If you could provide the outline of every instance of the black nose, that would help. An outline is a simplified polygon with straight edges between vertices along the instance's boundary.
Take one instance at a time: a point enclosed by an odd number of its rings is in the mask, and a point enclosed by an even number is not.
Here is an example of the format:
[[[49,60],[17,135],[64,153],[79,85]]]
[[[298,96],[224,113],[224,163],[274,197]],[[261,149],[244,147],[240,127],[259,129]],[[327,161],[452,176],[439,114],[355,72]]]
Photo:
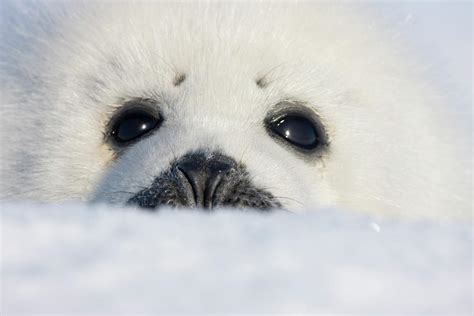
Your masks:
[[[200,153],[195,153],[193,154],[189,154],[180,159],[176,164],[176,168],[183,174],[189,183],[191,191],[195,206],[209,209],[213,207],[213,202],[218,194],[218,188],[224,176],[236,166],[236,162],[232,158],[222,155],[207,155]]]

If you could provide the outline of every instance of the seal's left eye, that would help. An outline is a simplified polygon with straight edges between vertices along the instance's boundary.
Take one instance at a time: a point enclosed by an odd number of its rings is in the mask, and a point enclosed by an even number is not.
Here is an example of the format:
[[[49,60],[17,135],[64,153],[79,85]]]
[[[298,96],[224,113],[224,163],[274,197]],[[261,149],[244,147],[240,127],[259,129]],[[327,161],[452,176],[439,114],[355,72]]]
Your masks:
[[[310,119],[298,114],[289,114],[272,121],[269,127],[272,132],[294,146],[307,150],[311,150],[316,148],[323,143],[323,137],[317,126]]]
[[[145,110],[141,109],[132,109],[120,114],[116,119],[111,130],[111,135],[115,141],[119,144],[124,144],[137,139],[143,136],[158,127],[161,122],[161,118],[160,117]]]

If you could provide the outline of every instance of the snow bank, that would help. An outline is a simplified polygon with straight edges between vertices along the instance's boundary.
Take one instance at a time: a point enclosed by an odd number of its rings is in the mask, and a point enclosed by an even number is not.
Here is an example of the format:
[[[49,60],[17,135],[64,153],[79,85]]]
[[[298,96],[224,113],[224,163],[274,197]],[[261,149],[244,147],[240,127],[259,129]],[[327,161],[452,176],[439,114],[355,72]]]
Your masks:
[[[443,224],[425,221],[380,220],[376,222],[365,216],[329,210],[300,215],[279,212],[268,215],[241,212],[223,211],[209,214],[189,211],[164,211],[153,213],[100,206],[72,205],[45,205],[41,206],[4,204],[1,211],[1,302],[3,314],[34,313],[92,314],[178,312],[320,312],[383,313],[419,313],[469,314],[471,310],[472,235],[470,223],[451,222]]]

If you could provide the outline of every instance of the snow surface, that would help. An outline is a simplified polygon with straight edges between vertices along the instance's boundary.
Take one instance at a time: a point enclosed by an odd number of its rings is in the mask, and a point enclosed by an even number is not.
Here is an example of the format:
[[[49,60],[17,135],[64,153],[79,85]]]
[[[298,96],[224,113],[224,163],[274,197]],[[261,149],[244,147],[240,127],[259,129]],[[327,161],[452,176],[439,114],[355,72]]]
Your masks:
[[[472,301],[472,227],[470,222],[452,222],[412,221],[397,219],[372,219],[366,216],[332,210],[317,211],[300,215],[280,211],[265,215],[251,212],[221,211],[212,213],[164,210],[156,213],[103,206],[77,205],[37,205],[8,203],[1,206],[1,300],[2,314],[27,313],[96,314],[178,312],[339,312],[382,314],[470,314]]]

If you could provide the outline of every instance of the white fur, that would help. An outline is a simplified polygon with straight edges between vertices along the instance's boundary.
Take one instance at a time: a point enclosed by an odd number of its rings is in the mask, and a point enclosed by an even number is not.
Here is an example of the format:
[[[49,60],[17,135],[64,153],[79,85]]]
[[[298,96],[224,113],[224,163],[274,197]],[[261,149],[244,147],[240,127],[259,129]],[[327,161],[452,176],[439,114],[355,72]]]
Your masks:
[[[335,206],[377,214],[442,217],[467,216],[470,212],[470,180],[469,149],[444,119],[442,94],[427,85],[390,36],[378,29],[368,10],[359,5],[242,3],[238,4],[191,4],[149,3],[143,4],[89,3],[13,8],[22,22],[6,23],[2,76],[2,197],[6,198],[50,201],[76,199],[123,203],[168,167],[171,160],[191,150],[202,147],[220,150],[244,163],[258,186],[266,188],[287,208],[296,211],[308,206],[325,207]],[[299,100],[318,111],[330,136],[330,152],[320,159],[304,160],[269,137],[261,123],[274,104],[284,99]],[[150,97],[158,100],[166,120],[158,132],[131,147],[116,160],[103,140],[104,127],[114,109],[123,101],[135,97]],[[264,89],[257,88],[254,80],[266,74],[270,85]],[[178,72],[186,74],[186,80],[177,88],[171,83]]]

